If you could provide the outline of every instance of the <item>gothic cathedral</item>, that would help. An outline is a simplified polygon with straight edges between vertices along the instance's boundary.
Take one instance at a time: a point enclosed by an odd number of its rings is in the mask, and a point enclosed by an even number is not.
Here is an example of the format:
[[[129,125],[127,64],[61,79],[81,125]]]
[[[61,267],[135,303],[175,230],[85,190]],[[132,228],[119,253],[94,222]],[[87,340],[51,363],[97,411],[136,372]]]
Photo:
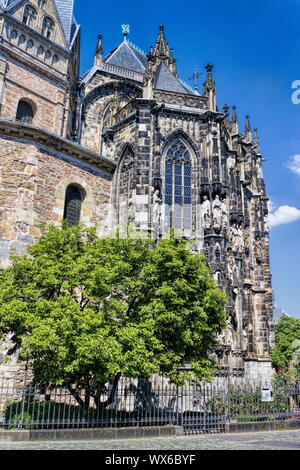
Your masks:
[[[10,253],[25,254],[28,246],[39,238],[41,224],[58,224],[65,218],[71,224],[99,225],[99,234],[108,233],[117,227],[125,232],[130,227],[151,234],[156,240],[173,230],[179,236],[192,241],[192,249],[205,255],[216,282],[228,294],[228,329],[220,338],[220,346],[216,351],[223,372],[255,378],[269,378],[271,373],[270,350],[272,343],[272,295],[269,254],[268,209],[257,130],[252,131],[247,115],[244,134],[240,132],[235,106],[219,109],[216,100],[216,88],[211,64],[206,65],[206,78],[202,93],[180,80],[172,50],[166,40],[164,27],[160,26],[156,43],[146,55],[128,40],[128,27],[123,25],[123,41],[111,53],[103,54],[102,35],[98,40],[92,69],[79,77],[80,29],[73,15],[73,0],[0,0],[0,259],[2,267],[9,265]]]

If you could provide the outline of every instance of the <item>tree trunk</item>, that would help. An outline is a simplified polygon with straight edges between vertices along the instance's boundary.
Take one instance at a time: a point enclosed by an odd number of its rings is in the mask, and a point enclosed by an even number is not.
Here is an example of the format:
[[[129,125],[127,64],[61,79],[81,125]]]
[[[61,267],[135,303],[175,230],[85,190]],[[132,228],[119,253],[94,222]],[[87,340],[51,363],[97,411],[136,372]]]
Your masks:
[[[118,386],[119,380],[122,374],[121,373],[117,373],[113,379],[112,382],[112,387],[109,395],[106,401],[102,402],[100,401],[102,389],[102,387],[99,387],[96,394],[93,396],[95,404],[97,408],[98,409],[103,410],[108,406],[113,403],[115,396],[116,391]]]
[[[72,387],[67,387],[70,393],[75,399],[82,409],[86,408],[85,407],[85,403],[77,392],[75,388],[74,390]]]

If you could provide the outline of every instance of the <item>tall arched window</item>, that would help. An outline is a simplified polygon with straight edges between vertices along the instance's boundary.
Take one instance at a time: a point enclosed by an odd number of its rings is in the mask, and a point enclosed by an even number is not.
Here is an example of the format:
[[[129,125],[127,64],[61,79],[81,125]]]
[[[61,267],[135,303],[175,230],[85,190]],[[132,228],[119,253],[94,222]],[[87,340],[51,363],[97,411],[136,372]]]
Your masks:
[[[69,185],[66,190],[65,200],[64,213],[64,220],[66,220],[69,226],[74,226],[79,224],[81,215],[81,208],[84,197],[83,193],[77,186],[73,185]]]
[[[23,100],[20,100],[18,104],[17,112],[16,116],[16,120],[25,123],[31,124],[33,120],[34,115],[34,111],[29,103]]]
[[[43,21],[42,30],[42,34],[49,39],[51,38],[52,40],[53,33],[55,28],[55,24],[53,20],[49,17],[45,17]]]
[[[27,26],[31,26],[37,15],[37,11],[36,10],[33,6],[29,5],[26,5],[24,10],[23,19],[23,23],[27,25]]]
[[[186,145],[180,138],[175,138],[167,149],[165,160],[165,178],[164,193],[165,215],[165,226],[166,230],[173,229],[182,232],[190,232],[192,228],[191,183],[192,171],[190,153]]]

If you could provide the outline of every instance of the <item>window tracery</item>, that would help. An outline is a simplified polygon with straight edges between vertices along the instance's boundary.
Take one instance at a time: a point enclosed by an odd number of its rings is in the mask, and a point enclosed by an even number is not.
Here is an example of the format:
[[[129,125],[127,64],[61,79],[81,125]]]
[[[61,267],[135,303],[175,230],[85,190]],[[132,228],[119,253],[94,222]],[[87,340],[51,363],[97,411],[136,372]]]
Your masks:
[[[192,170],[190,152],[182,140],[178,138],[171,143],[167,151],[165,161],[165,182],[164,193],[165,215],[166,228],[177,231],[192,230],[192,212],[191,208],[192,200],[191,186]]]

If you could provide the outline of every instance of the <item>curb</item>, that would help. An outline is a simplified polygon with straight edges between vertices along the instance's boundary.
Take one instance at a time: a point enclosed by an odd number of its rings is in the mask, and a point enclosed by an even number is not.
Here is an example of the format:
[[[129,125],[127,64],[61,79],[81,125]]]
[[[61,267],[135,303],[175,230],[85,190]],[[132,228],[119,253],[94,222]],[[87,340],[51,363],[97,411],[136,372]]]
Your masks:
[[[34,441],[74,441],[78,440],[82,441],[103,440],[130,439],[159,438],[172,437],[183,435],[183,428],[179,426],[154,426],[152,427],[138,427],[118,428],[72,429],[40,430],[24,430],[0,431],[0,441],[11,441],[15,442]]]
[[[227,423],[225,426],[225,433],[238,433],[249,432],[272,431],[281,430],[296,429],[300,429],[300,419],[295,420],[269,421],[256,422],[234,423]]]

